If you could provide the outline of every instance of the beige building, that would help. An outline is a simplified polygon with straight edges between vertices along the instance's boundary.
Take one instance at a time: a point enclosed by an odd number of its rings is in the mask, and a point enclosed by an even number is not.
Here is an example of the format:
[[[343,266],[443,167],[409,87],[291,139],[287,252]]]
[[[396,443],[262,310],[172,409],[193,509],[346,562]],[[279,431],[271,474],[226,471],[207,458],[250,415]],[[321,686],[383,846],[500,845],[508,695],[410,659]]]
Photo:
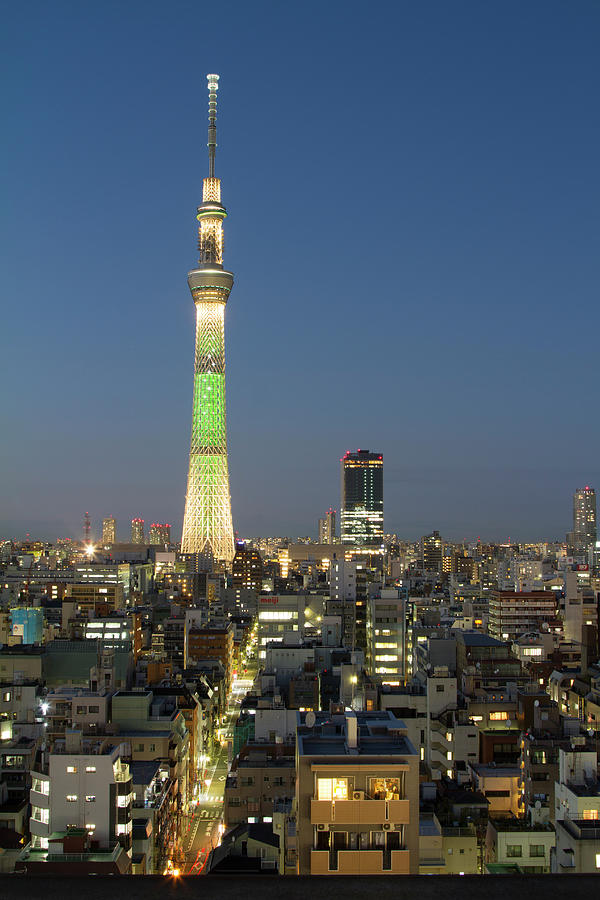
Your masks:
[[[226,782],[224,798],[224,819],[227,829],[246,822],[250,824],[273,821],[274,809],[278,801],[292,800],[295,792],[295,768],[294,747],[281,744],[271,744],[250,742],[241,751],[239,755],[234,761]]]
[[[494,863],[504,865],[517,865],[527,874],[545,874],[550,872],[551,858],[555,842],[554,828],[549,824],[539,824],[532,826],[522,819],[503,818],[503,819],[489,819],[486,833],[485,856],[486,863]]]
[[[500,766],[480,764],[468,766],[471,770],[475,789],[483,793],[489,803],[489,816],[506,817],[521,815],[520,771],[518,766]]]
[[[376,712],[321,713],[309,714],[309,722],[298,731],[296,756],[297,870],[300,875],[383,875],[417,874],[419,870],[419,841],[418,754],[407,738],[405,726],[390,713]]]
[[[473,824],[461,827],[455,826],[448,827],[442,826],[435,815],[421,817],[419,828],[419,874],[445,874],[462,875],[479,873],[477,834]]]

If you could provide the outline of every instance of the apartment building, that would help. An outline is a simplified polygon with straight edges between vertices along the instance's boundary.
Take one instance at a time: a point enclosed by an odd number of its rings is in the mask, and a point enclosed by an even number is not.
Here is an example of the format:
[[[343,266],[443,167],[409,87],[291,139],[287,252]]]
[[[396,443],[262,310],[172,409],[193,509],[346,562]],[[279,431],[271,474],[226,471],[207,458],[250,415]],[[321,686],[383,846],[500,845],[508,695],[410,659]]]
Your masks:
[[[275,805],[280,801],[291,801],[295,792],[295,745],[273,744],[249,741],[234,761],[226,782],[224,797],[224,815],[226,827],[230,828],[244,822],[252,823],[272,822]]]
[[[85,741],[79,731],[69,730],[62,742],[57,742],[53,752],[47,755],[45,765],[32,771],[30,832],[31,836],[31,849],[48,852],[50,839],[54,832],[65,832],[71,829],[83,829],[98,846],[112,848],[117,842],[131,856],[133,794],[129,766],[125,759],[128,748],[112,740],[93,738]]]
[[[418,754],[407,738],[403,723],[388,712],[340,712],[309,714],[307,722],[298,732],[296,753],[297,869],[299,875],[417,874],[419,865]]]
[[[556,618],[557,610],[557,602],[555,592],[551,591],[493,591],[489,603],[489,620],[488,629],[491,636],[503,641],[514,641],[524,633],[540,630],[543,625],[549,625]]]
[[[486,833],[485,856],[486,863],[505,865],[517,865],[526,874],[545,874],[551,872],[551,859],[555,845],[555,829],[549,824],[540,823],[533,825],[522,819],[502,818],[489,820]]]

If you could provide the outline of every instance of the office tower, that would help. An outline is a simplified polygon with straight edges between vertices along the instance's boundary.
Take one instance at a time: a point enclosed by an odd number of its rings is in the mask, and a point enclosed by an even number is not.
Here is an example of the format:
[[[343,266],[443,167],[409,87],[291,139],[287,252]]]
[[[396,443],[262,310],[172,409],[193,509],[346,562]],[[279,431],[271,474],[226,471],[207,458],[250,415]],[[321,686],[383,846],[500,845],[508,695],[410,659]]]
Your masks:
[[[162,545],[170,543],[170,525],[166,523],[163,524],[159,523],[152,523],[149,532],[149,543],[152,545]]]
[[[319,519],[319,525],[318,542],[321,544],[331,544],[335,542],[336,530],[336,512],[334,509],[330,508],[324,517]]]
[[[144,544],[144,520],[140,518],[133,518],[131,524],[131,543],[138,544]]]
[[[347,451],[341,461],[341,542],[365,549],[381,547],[383,539],[383,459],[381,454],[362,449],[355,452]]]
[[[243,542],[236,543],[236,550],[232,565],[232,586],[238,593],[242,589],[252,590],[258,593],[262,590],[263,568],[262,559],[258,550],[249,547]]]
[[[573,551],[586,552],[594,547],[597,538],[596,515],[596,498],[595,489],[586,485],[583,489],[577,489],[573,497],[573,531],[567,534],[567,544]]]
[[[223,269],[223,221],[227,212],[221,203],[221,180],[215,176],[216,118],[218,75],[208,75],[209,127],[208,131],[209,175],[203,182],[203,203],[198,207],[199,235],[199,266],[188,274],[188,283],[196,308],[196,336],[192,426],[189,469],[183,527],[182,553],[210,553],[214,559],[230,563],[234,555],[233,536],[227,452],[225,388],[224,311],[234,278],[232,273]]]
[[[103,518],[102,531],[102,541],[103,545],[113,544],[116,540],[116,519],[112,516]]]
[[[443,542],[438,531],[434,531],[429,535],[423,536],[421,540],[421,546],[423,565],[424,570],[429,571],[436,571],[441,574],[443,561]]]

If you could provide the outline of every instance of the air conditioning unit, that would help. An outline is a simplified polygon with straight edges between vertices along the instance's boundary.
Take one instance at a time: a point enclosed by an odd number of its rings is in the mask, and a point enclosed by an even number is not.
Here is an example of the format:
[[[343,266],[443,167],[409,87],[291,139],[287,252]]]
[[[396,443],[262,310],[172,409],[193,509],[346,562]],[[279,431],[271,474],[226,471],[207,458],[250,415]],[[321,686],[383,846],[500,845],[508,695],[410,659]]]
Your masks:
[[[382,824],[382,830],[385,831],[392,832],[396,830],[395,824],[387,822]]]
[[[319,831],[324,832],[329,831],[329,824],[325,823],[319,823],[316,825],[317,831]]]
[[[352,799],[355,800],[362,800],[366,797],[363,791],[354,791],[352,794]]]

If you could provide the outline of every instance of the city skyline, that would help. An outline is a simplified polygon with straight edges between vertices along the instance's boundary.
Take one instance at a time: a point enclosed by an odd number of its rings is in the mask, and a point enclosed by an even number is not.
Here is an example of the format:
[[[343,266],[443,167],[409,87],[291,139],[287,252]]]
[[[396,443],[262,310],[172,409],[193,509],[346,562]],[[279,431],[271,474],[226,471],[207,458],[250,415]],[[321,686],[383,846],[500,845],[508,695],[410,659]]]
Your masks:
[[[194,249],[189,227],[189,199],[197,195],[204,140],[203,73],[218,70],[228,91],[222,151],[233,216],[227,253],[237,277],[236,305],[228,320],[229,452],[234,525],[239,534],[314,534],[316,520],[328,506],[338,507],[338,459],[348,447],[377,446],[385,457],[385,531],[415,539],[436,529],[450,538],[562,540],[571,523],[571,497],[579,484],[598,485],[600,428],[595,412],[596,355],[591,337],[598,329],[593,250],[598,232],[598,124],[592,117],[598,6],[582,2],[576,17],[561,5],[445,8],[440,2],[424,10],[333,4],[320,12],[308,3],[300,14],[265,4],[252,13],[229,3],[201,24],[218,31],[228,17],[229,46],[198,56],[193,50],[202,15],[190,5],[169,15],[158,3],[124,9],[83,10],[68,4],[8,11],[10,98],[8,106],[6,260],[5,372],[17,389],[5,396],[0,535],[22,537],[80,536],[83,511],[89,509],[96,526],[111,513],[122,526],[134,515],[173,522],[173,537],[180,535],[189,429],[190,301],[182,278]],[[377,198],[377,213],[359,226],[356,200],[367,190]],[[45,274],[44,291],[32,291],[25,276],[32,263]],[[32,209],[44,209],[43,239],[31,241]],[[326,239],[316,226],[315,197],[326,198]],[[279,40],[293,26],[301,52]],[[160,50],[148,67],[147,46]],[[368,266],[356,258],[366,245]]]

